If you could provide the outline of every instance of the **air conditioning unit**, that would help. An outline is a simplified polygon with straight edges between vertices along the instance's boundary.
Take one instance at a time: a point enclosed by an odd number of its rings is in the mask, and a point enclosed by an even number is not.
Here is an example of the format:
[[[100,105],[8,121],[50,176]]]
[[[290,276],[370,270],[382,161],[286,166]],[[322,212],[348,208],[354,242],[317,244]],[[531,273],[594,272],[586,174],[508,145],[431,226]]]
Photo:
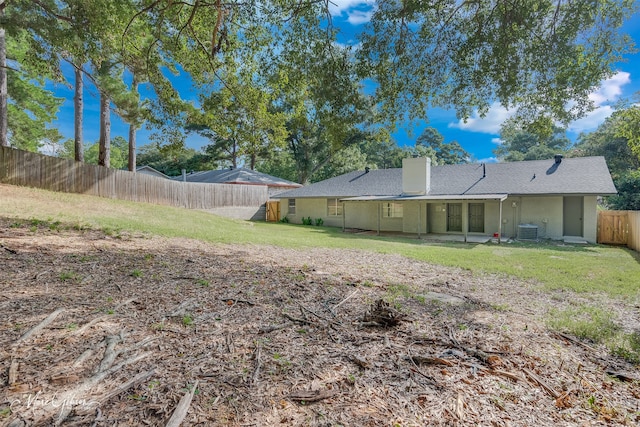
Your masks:
[[[538,240],[538,226],[533,224],[518,224],[518,240]]]

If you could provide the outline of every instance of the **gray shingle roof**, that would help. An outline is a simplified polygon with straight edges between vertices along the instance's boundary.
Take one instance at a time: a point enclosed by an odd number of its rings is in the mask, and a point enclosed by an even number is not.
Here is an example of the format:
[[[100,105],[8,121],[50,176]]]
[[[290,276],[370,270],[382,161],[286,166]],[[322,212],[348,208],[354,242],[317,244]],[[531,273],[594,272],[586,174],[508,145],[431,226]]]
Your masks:
[[[429,195],[478,195],[501,194],[524,195],[564,194],[601,195],[615,194],[616,191],[604,158],[600,157],[567,158],[556,164],[553,159],[503,163],[444,165],[431,167],[431,190]],[[366,196],[399,196],[402,192],[402,169],[386,169],[384,170],[356,171],[303,187],[278,194],[278,198],[347,197]]]
[[[186,182],[216,183],[228,183],[237,184],[260,185],[266,185],[270,187],[280,187],[293,188],[300,187],[300,184],[266,174],[253,170],[245,168],[238,168],[234,169],[230,169],[202,171],[191,173],[186,175]],[[181,176],[171,178],[178,181],[183,181],[182,175]]]

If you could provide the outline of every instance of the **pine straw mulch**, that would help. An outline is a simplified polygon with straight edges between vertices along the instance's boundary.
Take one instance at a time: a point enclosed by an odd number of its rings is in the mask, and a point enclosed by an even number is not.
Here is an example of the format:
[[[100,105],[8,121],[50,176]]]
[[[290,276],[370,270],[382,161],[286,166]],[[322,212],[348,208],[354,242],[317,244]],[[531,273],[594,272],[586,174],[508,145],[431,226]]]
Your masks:
[[[637,370],[598,347],[546,330],[542,319],[547,308],[575,295],[541,293],[534,285],[499,276],[477,276],[469,272],[422,263],[394,255],[331,249],[288,250],[274,247],[211,245],[193,241],[130,235],[109,236],[97,231],[50,230],[46,227],[11,226],[9,220],[0,220],[0,411],[0,425],[177,425],[286,426],[563,425],[633,425],[640,422],[640,389]]]

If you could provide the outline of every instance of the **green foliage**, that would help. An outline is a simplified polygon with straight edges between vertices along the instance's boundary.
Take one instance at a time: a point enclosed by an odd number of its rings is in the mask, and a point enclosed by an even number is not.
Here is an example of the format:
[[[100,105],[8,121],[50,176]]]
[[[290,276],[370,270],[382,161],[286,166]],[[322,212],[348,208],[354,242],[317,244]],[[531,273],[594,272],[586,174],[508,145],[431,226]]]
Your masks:
[[[357,170],[364,170],[368,165],[366,154],[362,152],[361,148],[357,145],[352,145],[344,148],[333,154],[328,162],[311,177],[311,182],[315,182],[320,181],[349,172]]]
[[[289,223],[290,221],[288,217],[286,216],[284,217],[283,217],[278,221],[281,223]]]
[[[617,123],[617,128],[615,134],[618,137],[626,138],[629,147],[637,159],[640,160],[640,106],[635,105],[625,110],[623,110],[617,113],[619,120]]]
[[[121,169],[126,168],[128,161],[129,143],[122,136],[117,136],[111,140],[110,151],[110,168]],[[97,142],[84,146],[84,162],[88,164],[98,164],[100,151],[99,142]],[[56,152],[57,156],[62,158],[73,159],[75,154],[74,141],[69,139],[57,147]]]
[[[324,222],[322,218],[316,218],[315,221],[315,225],[317,226],[321,226],[325,223]]]
[[[185,326],[192,326],[194,323],[194,319],[192,315],[190,314],[185,314],[182,318],[182,324]]]
[[[467,163],[471,155],[461,147],[457,141],[453,141],[446,143],[444,141],[444,136],[441,135],[438,130],[432,127],[427,127],[420,136],[416,139],[416,146],[417,154],[421,157],[427,156],[431,158],[434,164],[454,164]],[[420,148],[429,150],[428,152],[422,153],[418,151]]]
[[[494,101],[511,109],[517,109],[517,115],[531,121],[543,115],[566,123],[592,105],[588,97],[594,86],[613,73],[613,67],[632,46],[627,36],[618,30],[638,7],[632,0],[585,3],[581,2],[535,0],[513,3],[494,0],[478,2],[439,1],[411,2],[384,1],[378,2],[367,31],[363,33],[357,54],[363,75],[372,75],[377,83],[376,95],[383,115],[393,120],[407,110],[412,118],[422,118],[430,107],[454,107],[461,118],[468,118],[476,108],[483,115]]]
[[[295,162],[292,155],[288,149],[277,149],[267,154],[264,158],[259,160],[256,166],[257,171],[281,178],[297,183],[298,175]]]
[[[501,125],[501,139],[502,143],[492,152],[502,161],[544,160],[553,158],[555,154],[561,154],[566,152],[570,145],[570,141],[565,134],[565,130],[556,126],[548,120],[543,126],[539,122],[533,123],[524,123],[516,119],[509,119]]]
[[[131,274],[132,277],[137,278],[141,278],[143,275],[142,271],[138,269],[134,269]]]
[[[640,210],[640,170],[633,172],[629,172],[615,178],[614,181],[618,194],[614,196],[610,196],[606,198],[607,205],[610,209],[617,210]]]
[[[584,133],[580,135],[578,141],[570,151],[570,155],[575,157],[586,156],[604,156],[610,171],[614,179],[627,174],[631,171],[640,170],[640,159],[633,153],[626,137],[618,136],[622,133],[621,129],[621,125],[624,119],[621,111],[615,112],[602,123],[595,131],[588,133]]]
[[[193,111],[189,119],[190,125],[186,128],[197,132],[213,142],[208,148],[209,153],[214,154],[216,160],[228,160],[235,169],[238,165],[238,159],[244,158],[250,169],[255,169],[257,161],[273,150],[284,146],[287,133],[285,126],[285,114],[272,108],[276,91],[266,82],[257,82],[258,69],[256,64],[246,61],[241,64],[227,64],[228,69],[223,76],[225,83],[223,87],[211,92],[203,91],[209,84],[201,86],[200,102],[202,111]]]
[[[160,147],[156,144],[150,144],[141,147],[140,152],[137,157],[137,163],[140,165],[147,165],[169,176],[180,176],[183,168],[188,172],[217,169],[220,165],[210,155],[193,149],[180,146],[167,145]]]
[[[78,282],[80,278],[80,277],[77,273],[73,272],[68,272],[64,271],[66,272],[61,272],[59,275],[59,279],[63,282]]]
[[[26,31],[20,31],[7,39],[7,56],[8,60],[7,79],[8,104],[7,109],[8,135],[10,144],[15,147],[30,151],[36,151],[44,145],[56,146],[62,138],[58,130],[46,127],[55,118],[63,99],[55,97],[52,91],[45,89],[44,82],[45,78],[53,78],[50,68],[40,62],[41,58],[34,55]]]
[[[311,217],[310,216],[308,217],[303,217],[302,220],[302,224],[305,225],[312,225],[313,223],[313,221]]]

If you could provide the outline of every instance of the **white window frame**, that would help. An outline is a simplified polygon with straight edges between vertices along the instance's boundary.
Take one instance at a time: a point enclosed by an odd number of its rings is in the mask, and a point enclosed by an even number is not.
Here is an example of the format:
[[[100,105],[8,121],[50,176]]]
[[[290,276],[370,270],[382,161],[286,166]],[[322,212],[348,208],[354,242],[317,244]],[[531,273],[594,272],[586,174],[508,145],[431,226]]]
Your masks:
[[[382,206],[382,218],[403,218],[403,207],[402,203],[390,202],[385,202]]]
[[[343,212],[343,208],[342,204],[338,198],[330,198],[328,199],[327,200],[327,215],[330,216],[342,216]]]
[[[288,215],[295,215],[296,213],[296,199],[288,199]]]

